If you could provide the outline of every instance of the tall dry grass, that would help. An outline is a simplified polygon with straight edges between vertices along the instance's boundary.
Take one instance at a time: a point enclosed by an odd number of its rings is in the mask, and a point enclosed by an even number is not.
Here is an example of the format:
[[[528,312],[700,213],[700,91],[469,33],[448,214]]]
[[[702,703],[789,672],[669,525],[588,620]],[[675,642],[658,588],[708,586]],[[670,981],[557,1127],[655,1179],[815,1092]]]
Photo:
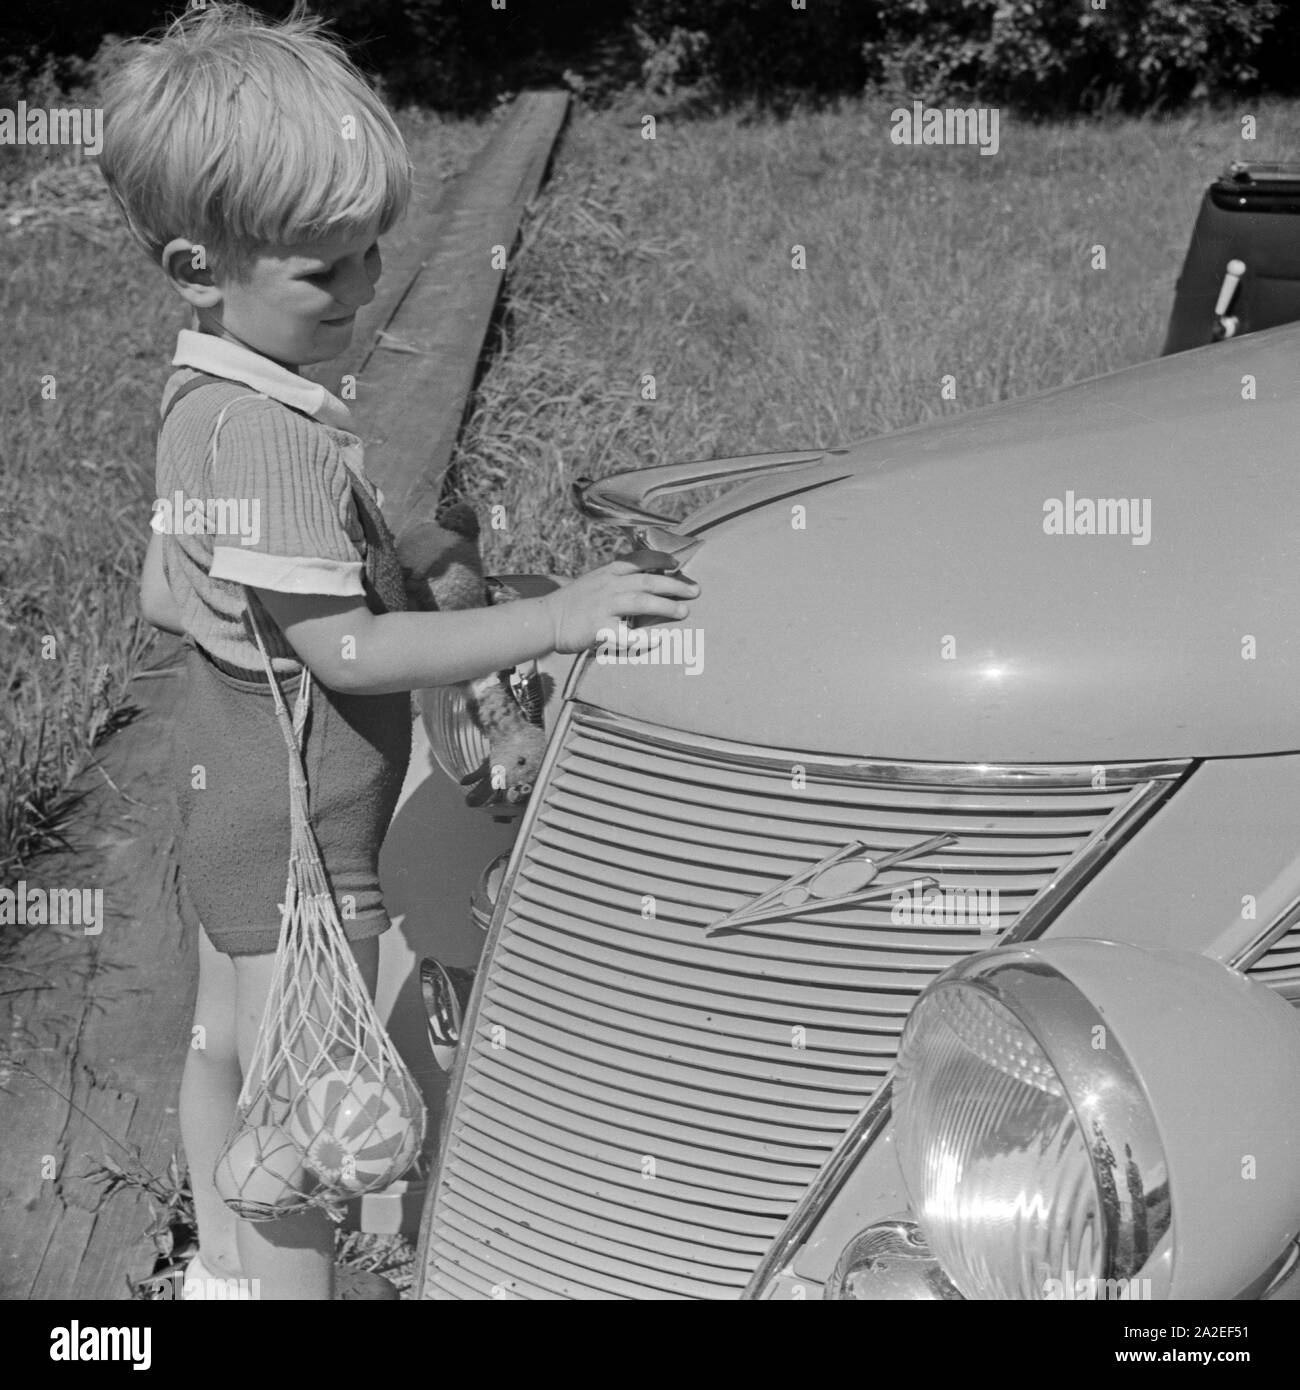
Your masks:
[[[1300,158],[1300,106],[1275,101],[1258,109],[1258,140],[1244,142],[1235,108],[1162,119],[1104,119],[1034,126],[1003,114],[996,157],[970,147],[896,146],[889,141],[889,106],[863,101],[779,121],[743,112],[705,120],[661,119],[653,142],[641,138],[642,106],[579,116],[570,124],[561,158],[509,278],[509,311],[496,355],[481,382],[460,455],[459,487],[482,508],[502,504],[506,527],[489,535],[491,561],[498,570],[578,571],[611,554],[614,538],[576,518],[566,499],[575,475],[693,458],[835,445],[1126,366],[1158,353],[1203,187],[1231,158]],[[641,377],[655,375],[657,400],[641,400]],[[940,398],[944,375],[957,379],[956,401]],[[793,246],[805,247],[807,270],[791,269]],[[1092,270],[1093,246],[1105,246],[1106,270]]]

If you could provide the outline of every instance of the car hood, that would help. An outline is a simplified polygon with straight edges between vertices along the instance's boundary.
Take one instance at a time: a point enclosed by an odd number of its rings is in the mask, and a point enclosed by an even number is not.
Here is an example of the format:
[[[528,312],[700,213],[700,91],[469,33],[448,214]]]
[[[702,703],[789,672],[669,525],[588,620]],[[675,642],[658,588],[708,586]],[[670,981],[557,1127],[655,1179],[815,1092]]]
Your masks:
[[[943,762],[1058,762],[1258,754],[1300,748],[1300,581],[1296,476],[1300,445],[1300,325],[1292,325],[857,444],[808,467],[736,489],[685,524],[705,540],[685,569],[704,591],[655,665],[632,648],[611,647],[585,662],[576,698],[673,728],[779,748]],[[1130,498],[1129,534],[1081,534],[1089,502]],[[1124,525],[1122,512],[1103,513],[1096,530]],[[1048,534],[1049,508],[1060,512],[1065,534]]]

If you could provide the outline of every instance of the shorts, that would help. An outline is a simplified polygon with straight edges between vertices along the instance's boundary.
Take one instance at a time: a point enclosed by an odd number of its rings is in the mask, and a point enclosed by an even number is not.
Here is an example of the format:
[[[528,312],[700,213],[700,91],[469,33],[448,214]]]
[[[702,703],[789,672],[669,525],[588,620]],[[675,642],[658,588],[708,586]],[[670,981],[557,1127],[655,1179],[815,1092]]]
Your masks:
[[[231,956],[274,952],[278,945],[290,850],[289,752],[267,682],[238,678],[217,666],[191,639],[186,644],[187,693],[175,727],[172,765],[180,822],[178,854],[183,883],[205,932],[218,951]],[[378,877],[379,852],[405,778],[411,751],[411,703],[409,693],[369,696],[339,694],[313,680],[304,743],[310,821],[348,940],[379,936],[390,925]],[[279,677],[290,713],[303,677]]]

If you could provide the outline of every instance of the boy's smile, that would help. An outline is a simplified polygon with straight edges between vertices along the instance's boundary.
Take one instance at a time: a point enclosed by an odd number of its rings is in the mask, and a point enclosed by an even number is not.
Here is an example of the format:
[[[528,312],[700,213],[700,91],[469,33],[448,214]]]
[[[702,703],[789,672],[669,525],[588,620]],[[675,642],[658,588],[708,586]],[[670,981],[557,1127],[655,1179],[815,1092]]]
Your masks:
[[[197,299],[192,292],[184,295],[197,309],[200,329],[237,342],[291,369],[332,359],[347,347],[358,309],[372,300],[383,267],[373,224],[354,236],[333,236],[321,241],[262,246],[238,279],[215,272]]]

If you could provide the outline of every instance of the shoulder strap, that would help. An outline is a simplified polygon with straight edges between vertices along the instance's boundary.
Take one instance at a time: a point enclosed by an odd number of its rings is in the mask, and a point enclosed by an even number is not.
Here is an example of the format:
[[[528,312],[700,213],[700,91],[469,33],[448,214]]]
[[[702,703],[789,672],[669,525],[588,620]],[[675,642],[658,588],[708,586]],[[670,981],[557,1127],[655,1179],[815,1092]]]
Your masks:
[[[399,611],[408,605],[400,568],[395,557],[395,543],[380,510],[371,500],[345,464],[354,504],[366,541],[369,560],[364,568],[367,605],[374,612]],[[164,421],[182,399],[194,391],[212,385],[238,386],[253,394],[253,388],[200,370],[192,379],[184,383],[174,391],[163,412]]]
[[[243,384],[200,371],[195,377],[179,386],[171,397],[163,411],[162,417],[164,421],[181,399],[198,389],[211,385],[243,386]],[[244,387],[251,392],[252,388]]]

